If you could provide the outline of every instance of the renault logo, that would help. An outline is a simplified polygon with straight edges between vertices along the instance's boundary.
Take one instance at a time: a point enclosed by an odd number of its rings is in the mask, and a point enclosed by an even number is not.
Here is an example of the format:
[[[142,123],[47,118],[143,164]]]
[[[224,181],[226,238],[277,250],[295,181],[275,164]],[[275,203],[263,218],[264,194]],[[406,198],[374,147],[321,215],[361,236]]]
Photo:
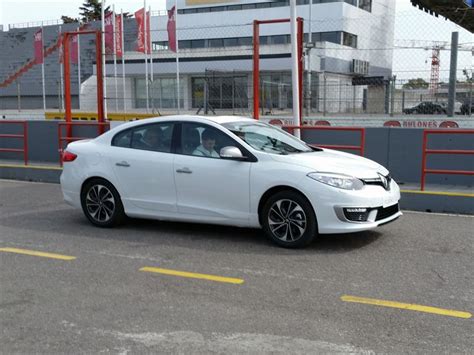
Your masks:
[[[389,188],[389,183],[388,179],[384,176],[382,174],[378,173],[379,176],[381,180],[383,186],[387,191]]]

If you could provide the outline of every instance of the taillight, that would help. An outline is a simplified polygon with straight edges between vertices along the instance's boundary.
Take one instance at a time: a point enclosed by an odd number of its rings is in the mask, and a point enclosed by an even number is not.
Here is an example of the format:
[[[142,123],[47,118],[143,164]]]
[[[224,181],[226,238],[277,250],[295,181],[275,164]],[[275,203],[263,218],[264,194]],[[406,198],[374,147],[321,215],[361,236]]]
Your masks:
[[[66,150],[66,151],[63,152],[62,159],[63,162],[70,162],[74,161],[77,157],[77,155]]]

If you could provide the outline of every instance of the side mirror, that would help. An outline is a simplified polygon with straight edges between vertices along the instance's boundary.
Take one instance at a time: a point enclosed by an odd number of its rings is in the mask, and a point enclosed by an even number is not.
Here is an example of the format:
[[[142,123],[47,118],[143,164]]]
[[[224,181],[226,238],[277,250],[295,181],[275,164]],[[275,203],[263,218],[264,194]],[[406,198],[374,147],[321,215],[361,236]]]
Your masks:
[[[240,149],[236,147],[232,146],[225,146],[227,147],[223,147],[220,151],[220,157],[223,159],[240,160],[244,160],[248,158],[244,157]]]

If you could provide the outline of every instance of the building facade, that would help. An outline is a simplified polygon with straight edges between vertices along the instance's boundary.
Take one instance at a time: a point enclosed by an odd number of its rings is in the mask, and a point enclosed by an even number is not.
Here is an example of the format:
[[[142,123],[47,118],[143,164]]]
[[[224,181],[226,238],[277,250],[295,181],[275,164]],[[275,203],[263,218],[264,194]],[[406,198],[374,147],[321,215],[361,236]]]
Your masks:
[[[387,87],[383,85],[369,86],[353,86],[354,77],[382,77],[383,81],[392,76],[392,53],[394,30],[395,2],[378,2],[370,0],[297,0],[297,14],[304,19],[305,65],[305,85],[306,105],[316,112],[333,112],[376,111],[383,112]],[[250,114],[253,102],[252,65],[253,21],[289,18],[289,0],[178,0],[178,23],[180,86],[180,108],[185,111],[212,110],[223,113]],[[107,57],[107,104],[109,111],[147,109],[163,112],[177,110],[176,55],[168,49],[167,13],[151,13],[151,36],[153,65],[146,68],[143,53],[135,52],[137,31],[134,18],[125,22],[125,80],[112,78],[115,67],[120,77],[122,73],[122,59],[114,66],[112,58]],[[292,109],[290,24],[285,23],[260,26],[260,78],[262,111],[285,112]],[[94,110],[96,93],[93,60],[93,43],[86,42],[83,48],[88,48],[90,55],[83,56],[80,94],[77,78],[73,78],[73,94],[81,110]],[[31,92],[32,97],[41,98],[41,86],[33,87]],[[48,82],[52,96],[57,98],[58,87]],[[47,70],[47,76],[59,77],[58,73]],[[167,9],[171,8],[176,1],[167,0]],[[145,73],[153,73],[146,86]],[[15,97],[15,89],[11,88],[7,92],[11,97]],[[5,91],[0,88],[0,104]]]

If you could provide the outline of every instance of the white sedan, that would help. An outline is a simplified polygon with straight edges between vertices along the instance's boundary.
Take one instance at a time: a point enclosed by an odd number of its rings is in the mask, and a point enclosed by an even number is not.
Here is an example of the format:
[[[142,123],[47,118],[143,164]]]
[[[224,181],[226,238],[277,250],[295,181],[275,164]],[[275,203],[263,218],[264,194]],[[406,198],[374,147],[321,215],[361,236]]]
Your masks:
[[[228,225],[263,229],[266,235],[277,244],[284,247],[301,247],[307,245],[319,234],[347,233],[368,230],[392,221],[402,215],[399,209],[400,189],[384,167],[373,161],[355,155],[332,150],[312,147],[279,128],[249,118],[233,117],[169,116],[125,123],[94,139],[70,143],[63,154],[64,169],[61,176],[61,186],[65,201],[82,210],[91,223],[100,227],[111,227],[123,222],[126,216],[153,219]]]

